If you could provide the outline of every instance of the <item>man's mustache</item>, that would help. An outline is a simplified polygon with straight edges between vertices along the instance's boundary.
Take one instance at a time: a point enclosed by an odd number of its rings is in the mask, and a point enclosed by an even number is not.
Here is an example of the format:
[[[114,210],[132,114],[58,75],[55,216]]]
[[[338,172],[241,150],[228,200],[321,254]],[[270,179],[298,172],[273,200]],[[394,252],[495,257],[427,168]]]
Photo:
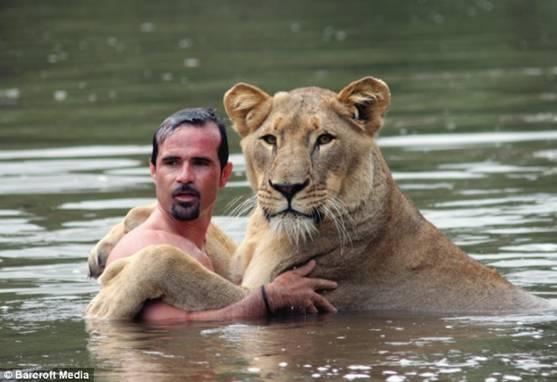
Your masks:
[[[189,184],[182,184],[174,189],[172,193],[173,198],[174,197],[181,194],[187,194],[192,195],[199,198],[200,196],[200,192],[193,186]]]

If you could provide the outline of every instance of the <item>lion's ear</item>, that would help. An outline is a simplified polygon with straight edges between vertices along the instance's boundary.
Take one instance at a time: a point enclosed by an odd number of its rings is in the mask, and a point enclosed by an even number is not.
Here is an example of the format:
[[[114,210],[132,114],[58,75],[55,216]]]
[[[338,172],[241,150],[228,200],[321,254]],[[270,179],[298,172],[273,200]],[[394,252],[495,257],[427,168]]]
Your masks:
[[[260,124],[270,112],[272,101],[272,97],[257,87],[243,83],[238,83],[225,93],[224,98],[224,106],[227,114],[232,121],[234,129],[243,137],[247,135],[252,130],[258,127]]]
[[[338,101],[347,106],[350,111],[355,122],[366,130],[369,134],[373,135],[382,127],[384,114],[387,110],[390,103],[390,90],[386,83],[381,80],[370,76],[353,82],[340,91],[337,96]]]

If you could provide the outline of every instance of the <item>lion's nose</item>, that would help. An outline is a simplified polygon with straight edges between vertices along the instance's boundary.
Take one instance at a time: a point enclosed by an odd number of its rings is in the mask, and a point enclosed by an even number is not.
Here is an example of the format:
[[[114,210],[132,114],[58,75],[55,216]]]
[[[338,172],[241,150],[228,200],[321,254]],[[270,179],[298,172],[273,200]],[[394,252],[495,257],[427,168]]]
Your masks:
[[[270,179],[269,182],[270,186],[275,189],[279,192],[289,201],[300,191],[307,187],[309,183],[309,178],[303,183],[273,183]]]

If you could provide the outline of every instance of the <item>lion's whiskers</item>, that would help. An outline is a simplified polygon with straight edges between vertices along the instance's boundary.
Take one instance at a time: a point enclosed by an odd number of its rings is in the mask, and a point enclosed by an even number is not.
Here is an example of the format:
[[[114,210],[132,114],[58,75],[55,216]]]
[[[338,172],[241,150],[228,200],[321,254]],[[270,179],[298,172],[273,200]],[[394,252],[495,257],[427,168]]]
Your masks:
[[[270,227],[276,233],[287,237],[294,246],[298,247],[304,242],[313,240],[318,231],[318,225],[314,220],[299,216],[283,216],[270,219]],[[337,198],[333,196],[329,196],[325,201],[315,212],[319,217],[319,220],[324,219],[330,219],[338,234],[339,245],[341,254],[343,253],[343,249],[353,245],[351,236],[349,232],[349,228],[352,224],[352,219],[346,206]]]
[[[352,240],[346,225],[347,222],[350,226],[353,220],[344,204],[337,198],[333,196],[329,196],[321,208],[323,209],[324,214],[330,218],[338,233],[341,254],[344,247],[352,247]]]
[[[286,236],[288,239],[294,246],[299,247],[301,243],[313,239],[314,234],[318,232],[317,228],[312,220],[304,217],[292,216],[276,218],[270,220],[270,226],[273,231],[279,234]]]
[[[257,202],[257,198],[255,194],[245,199],[244,200],[245,196],[240,196],[234,199],[226,205],[225,211],[230,211],[225,214],[232,216],[236,216],[236,217],[248,215],[256,206]]]

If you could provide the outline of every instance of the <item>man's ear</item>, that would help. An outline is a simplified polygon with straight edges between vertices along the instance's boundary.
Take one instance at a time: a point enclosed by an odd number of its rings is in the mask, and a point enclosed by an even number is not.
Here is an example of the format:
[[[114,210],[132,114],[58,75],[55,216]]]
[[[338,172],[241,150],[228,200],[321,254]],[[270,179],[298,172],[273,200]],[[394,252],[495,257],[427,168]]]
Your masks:
[[[259,126],[269,113],[272,105],[272,97],[257,87],[243,83],[238,83],[225,93],[223,102],[227,114],[233,123],[233,127],[241,137],[244,137]]]
[[[386,83],[381,80],[370,76],[353,82],[340,91],[337,96],[337,100],[349,110],[355,123],[364,129],[368,134],[373,135],[383,126],[383,116],[390,104],[390,90]]]
[[[224,187],[228,181],[228,180],[232,173],[233,168],[233,164],[229,161],[221,171],[220,179],[219,184],[220,188]]]
[[[156,169],[155,164],[154,166],[152,162],[149,162],[149,167],[152,180],[155,181]]]

